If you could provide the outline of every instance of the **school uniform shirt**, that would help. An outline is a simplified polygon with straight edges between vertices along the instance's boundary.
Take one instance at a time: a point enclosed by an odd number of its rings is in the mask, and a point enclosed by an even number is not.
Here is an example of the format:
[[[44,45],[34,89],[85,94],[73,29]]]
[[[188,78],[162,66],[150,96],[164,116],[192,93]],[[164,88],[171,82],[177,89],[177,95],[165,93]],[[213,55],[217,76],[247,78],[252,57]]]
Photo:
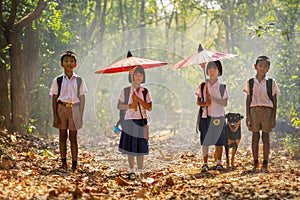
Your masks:
[[[207,109],[206,110],[204,106],[202,117],[203,118],[207,118],[207,116],[214,117],[220,117],[225,116],[225,107],[220,105],[217,103],[212,99],[211,105],[207,107]],[[229,99],[229,96],[227,88],[226,87],[224,93],[223,98],[222,98],[220,92],[220,81],[218,80],[212,85],[210,85],[209,81],[206,81],[206,82],[210,96],[217,98],[217,99]],[[202,98],[201,89],[201,84],[200,84],[197,89],[196,93],[195,93],[198,97]],[[206,87],[204,87],[203,91],[204,101],[206,101]]]
[[[125,116],[124,119],[142,119],[141,116],[138,105],[137,107],[137,110],[131,109],[126,110]],[[137,90],[132,88],[134,87],[130,87],[130,93],[128,101],[128,104],[131,104],[132,102],[132,97],[133,91],[137,96],[138,97],[144,101],[144,97],[142,92],[144,91],[144,87],[140,86],[139,92],[135,91]],[[123,104],[125,101],[125,97],[124,88],[121,92],[119,99]],[[151,103],[152,101],[151,96],[149,90],[148,91],[146,97],[146,103]],[[140,106],[143,118],[145,119],[147,118],[146,109],[145,110],[141,104]]]
[[[266,84],[268,79],[269,79],[266,75],[265,77],[260,83],[256,77],[254,77],[253,91],[251,105],[250,103],[250,107],[264,106],[273,108],[273,104],[267,93],[267,89]],[[273,79],[272,84],[272,96],[279,93],[279,90],[277,85],[275,79]],[[247,81],[244,87],[243,92],[244,92],[248,95],[250,95],[249,81]]]
[[[74,73],[70,79],[64,74],[61,75],[56,77],[53,81],[52,86],[49,93],[51,96],[54,95],[58,95],[58,87],[57,78],[61,76],[63,76],[60,94],[57,100],[57,101],[61,101],[67,103],[72,103],[72,104],[81,102],[77,95],[77,86],[78,88],[76,77],[78,77],[78,75]],[[80,92],[80,95],[86,95],[88,92],[87,87],[83,78],[81,76],[82,80],[82,81],[79,92]]]

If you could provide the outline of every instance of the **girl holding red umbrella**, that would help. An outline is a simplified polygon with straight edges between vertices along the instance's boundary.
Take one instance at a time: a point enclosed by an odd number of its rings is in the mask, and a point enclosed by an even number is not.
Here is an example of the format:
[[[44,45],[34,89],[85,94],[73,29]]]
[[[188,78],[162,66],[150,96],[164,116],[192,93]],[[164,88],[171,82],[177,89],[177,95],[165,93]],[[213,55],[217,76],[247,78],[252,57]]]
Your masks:
[[[129,97],[128,102],[129,103],[125,104],[126,92],[125,93],[126,87],[122,90],[120,95],[117,107],[120,110],[126,110],[124,121],[121,123],[122,129],[119,146],[119,151],[125,154],[127,154],[129,167],[129,171],[128,178],[133,181],[136,177],[134,167],[134,160],[136,157],[137,163],[137,171],[139,175],[142,175],[143,170],[144,156],[149,154],[148,138],[144,134],[144,126],[147,125],[147,115],[146,111],[151,111],[152,107],[152,100],[149,91],[145,88],[140,85],[145,82],[145,72],[142,66],[140,65],[129,71],[129,82],[133,84],[129,89]]]

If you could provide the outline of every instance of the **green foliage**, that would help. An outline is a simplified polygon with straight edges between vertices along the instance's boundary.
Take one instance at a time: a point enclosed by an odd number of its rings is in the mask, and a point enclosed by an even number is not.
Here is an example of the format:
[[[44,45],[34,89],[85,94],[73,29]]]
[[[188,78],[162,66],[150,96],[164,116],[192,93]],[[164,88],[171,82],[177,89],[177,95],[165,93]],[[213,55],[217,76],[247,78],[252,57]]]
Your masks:
[[[300,159],[300,134],[298,133],[296,134],[291,136],[287,136],[285,140],[285,148],[289,151],[290,155],[293,159]]]
[[[54,78],[63,72],[59,58],[61,53],[66,50],[73,50],[78,56],[78,65],[82,69],[76,68],[85,78],[92,78],[93,71],[84,71],[88,66],[80,66],[86,59],[90,59],[88,63],[94,67],[89,69],[95,70],[121,58],[129,46],[134,48],[136,55],[156,58],[168,61],[170,66],[196,50],[198,43],[202,42],[206,50],[234,53],[239,54],[237,58],[222,61],[224,69],[224,73],[221,80],[227,85],[230,95],[228,111],[244,112],[245,106],[242,90],[247,79],[256,75],[253,66],[256,56],[263,55],[271,56],[271,69],[268,74],[277,80],[280,91],[278,98],[278,118],[288,122],[292,122],[295,127],[299,126],[300,101],[299,92],[300,88],[299,79],[300,75],[299,64],[300,57],[299,42],[299,6],[296,0],[280,1],[262,1],[258,0],[248,1],[219,0],[199,1],[195,0],[167,1],[160,1],[152,0],[145,2],[145,8],[142,12],[142,3],[133,0],[107,1],[106,13],[102,15],[105,1],[87,0],[62,1],[54,0],[48,2],[41,18],[32,24],[39,33],[39,77],[39,82],[37,86],[36,101],[30,108],[34,111],[31,118],[37,121],[29,121],[25,128],[30,133],[38,132],[47,133],[51,132],[52,115],[51,100],[49,93],[51,83]],[[108,88],[119,80],[117,76],[107,76],[101,79],[94,94],[96,101],[95,110],[98,122],[86,121],[92,131],[99,127],[103,129],[116,121],[116,110],[112,113],[112,107],[115,108],[117,102],[111,102],[115,94],[119,95],[121,87],[117,89]],[[156,74],[155,70],[146,73],[155,74],[157,78],[163,75],[160,81],[170,85],[181,84],[176,87],[169,87],[176,93],[182,92],[180,86],[186,84],[188,92],[193,93],[203,78],[203,72],[197,68],[191,67],[173,72],[161,72]],[[150,86],[155,102],[164,105],[167,113],[171,113],[182,106],[176,96],[160,86]],[[18,8],[18,19],[33,8],[38,0],[22,0]],[[5,0],[3,4],[3,19],[7,20],[11,2]],[[158,34],[154,31],[143,34],[141,27],[151,28],[162,31]],[[194,105],[195,99],[187,99],[191,96],[185,95],[183,101]],[[10,49],[9,44],[2,52],[7,53]],[[146,47],[141,46],[142,42],[146,43]],[[103,31],[103,38],[99,38]]]
[[[24,127],[26,130],[28,134],[33,134],[35,129],[36,129],[35,122],[38,120],[34,119],[29,119],[28,121],[24,126]]]
[[[53,153],[50,151],[46,149],[41,149],[43,150],[37,150],[37,154],[41,156],[53,156]]]

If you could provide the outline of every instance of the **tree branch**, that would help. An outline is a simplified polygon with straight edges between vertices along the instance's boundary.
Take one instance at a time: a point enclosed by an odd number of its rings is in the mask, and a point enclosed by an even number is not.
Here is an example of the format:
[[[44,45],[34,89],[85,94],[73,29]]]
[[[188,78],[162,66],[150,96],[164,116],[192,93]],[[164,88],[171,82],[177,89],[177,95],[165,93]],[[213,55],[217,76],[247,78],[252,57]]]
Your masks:
[[[15,25],[15,29],[18,30],[20,30],[29,24],[34,20],[41,16],[43,11],[46,6],[46,2],[43,0],[39,0],[39,1],[36,8],[35,9],[32,13],[30,13],[24,17]]]
[[[11,6],[11,10],[10,15],[7,21],[7,25],[10,26],[12,26],[16,18],[17,12],[17,0],[12,0]]]

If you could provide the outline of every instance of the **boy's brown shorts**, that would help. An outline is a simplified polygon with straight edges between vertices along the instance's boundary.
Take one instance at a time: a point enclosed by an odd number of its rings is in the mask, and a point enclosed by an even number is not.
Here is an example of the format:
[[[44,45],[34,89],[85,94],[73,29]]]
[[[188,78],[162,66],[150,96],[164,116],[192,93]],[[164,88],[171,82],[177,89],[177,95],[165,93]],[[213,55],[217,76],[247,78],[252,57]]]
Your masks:
[[[272,131],[272,127],[270,127],[270,122],[273,108],[267,107],[251,107],[250,110],[251,124],[251,128],[250,126],[249,131],[256,132],[260,132],[258,131],[262,130],[262,132],[270,132]]]
[[[82,128],[82,121],[80,115],[79,104],[73,104],[71,108],[60,104],[58,104],[58,116],[60,120],[60,124],[57,126],[53,126],[56,128],[63,130],[69,129],[70,130],[77,130],[81,128]]]

